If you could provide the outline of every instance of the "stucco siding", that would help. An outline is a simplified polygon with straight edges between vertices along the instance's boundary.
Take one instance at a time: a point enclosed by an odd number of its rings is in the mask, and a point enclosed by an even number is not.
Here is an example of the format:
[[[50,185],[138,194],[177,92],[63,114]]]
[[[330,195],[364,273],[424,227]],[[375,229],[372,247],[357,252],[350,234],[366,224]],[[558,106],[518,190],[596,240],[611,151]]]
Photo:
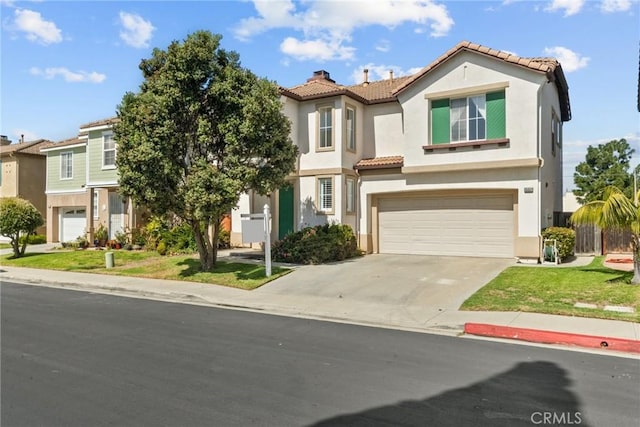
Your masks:
[[[0,187],[0,197],[16,197],[18,194],[18,188],[17,163],[15,158],[9,158],[7,157],[2,159],[2,179]]]
[[[537,122],[537,92],[540,85],[545,81],[545,77],[534,72],[505,64],[499,61],[468,53],[462,53],[454,57],[430,74],[424,77],[398,97],[404,112],[404,128],[403,151],[406,166],[415,166],[423,164],[459,163],[471,161],[496,160],[537,157]],[[440,94],[460,90],[460,96],[464,96],[464,90],[472,91],[489,84],[504,84],[505,96],[506,136],[511,141],[507,147],[484,149],[462,149],[451,152],[425,153],[422,146],[430,144],[430,100]]]

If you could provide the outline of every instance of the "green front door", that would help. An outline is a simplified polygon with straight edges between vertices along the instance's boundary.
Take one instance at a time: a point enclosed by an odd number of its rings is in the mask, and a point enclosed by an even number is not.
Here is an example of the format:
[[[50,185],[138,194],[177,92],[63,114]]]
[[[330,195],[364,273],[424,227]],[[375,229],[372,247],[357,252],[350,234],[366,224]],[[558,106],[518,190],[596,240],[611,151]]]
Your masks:
[[[292,185],[286,185],[279,190],[278,220],[278,238],[281,239],[289,233],[293,232],[294,226],[294,193]]]

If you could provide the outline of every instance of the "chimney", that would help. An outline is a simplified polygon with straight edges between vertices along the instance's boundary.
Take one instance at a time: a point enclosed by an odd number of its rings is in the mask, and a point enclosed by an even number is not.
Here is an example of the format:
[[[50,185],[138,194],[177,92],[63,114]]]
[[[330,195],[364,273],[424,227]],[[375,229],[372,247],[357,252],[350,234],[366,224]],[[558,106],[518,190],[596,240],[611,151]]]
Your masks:
[[[390,82],[393,83],[393,70],[389,70],[389,72]]]
[[[324,80],[328,81],[332,83],[336,83],[335,82],[334,80],[330,78],[330,73],[325,70],[317,70],[319,71],[314,71],[312,77],[308,79],[307,78],[307,82],[319,80]]]
[[[8,139],[9,138],[5,135],[0,135],[0,145],[3,146],[10,145],[12,141]]]
[[[368,86],[369,84],[368,78],[368,74],[369,70],[365,68],[366,69],[363,69],[364,80],[363,81],[363,86]]]
[[[21,134],[20,143],[24,143],[24,134]]]

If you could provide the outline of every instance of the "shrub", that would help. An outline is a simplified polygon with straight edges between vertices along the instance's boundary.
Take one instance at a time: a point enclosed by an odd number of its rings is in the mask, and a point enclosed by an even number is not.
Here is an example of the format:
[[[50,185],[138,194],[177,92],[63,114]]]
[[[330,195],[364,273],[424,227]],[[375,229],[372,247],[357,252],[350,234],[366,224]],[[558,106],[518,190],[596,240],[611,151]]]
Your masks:
[[[182,223],[162,233],[162,241],[164,241],[168,250],[173,253],[191,253],[196,251],[196,244],[193,231],[190,225],[186,223]]]
[[[47,242],[46,240],[46,236],[44,235],[40,235],[34,234],[36,235],[29,235],[28,237],[24,235],[20,237],[19,242],[20,245],[24,244],[26,240],[27,244],[43,244]]]
[[[542,235],[543,239],[555,239],[559,258],[563,260],[574,254],[575,242],[575,231],[569,228],[561,227],[550,227],[542,230]]]
[[[219,232],[218,239],[218,248],[221,249],[226,249],[230,248],[230,232],[226,230],[221,229]]]
[[[97,229],[94,234],[94,239],[98,241],[99,244],[104,245],[106,241],[108,238],[108,232],[106,227],[101,223]]]
[[[164,241],[160,241],[157,245],[156,247],[156,251],[162,256],[166,255],[167,251],[167,246]]]
[[[351,258],[360,255],[357,245],[355,236],[350,226],[338,224],[327,224],[313,227],[308,227],[294,233],[289,234],[273,245],[272,256],[275,261],[302,264],[318,264]]]
[[[24,199],[16,197],[0,198],[0,235],[10,238],[14,257],[18,257],[23,256],[27,245],[26,240],[21,246],[19,242],[21,236],[28,236],[35,233],[37,228],[44,224],[44,219],[32,203]]]

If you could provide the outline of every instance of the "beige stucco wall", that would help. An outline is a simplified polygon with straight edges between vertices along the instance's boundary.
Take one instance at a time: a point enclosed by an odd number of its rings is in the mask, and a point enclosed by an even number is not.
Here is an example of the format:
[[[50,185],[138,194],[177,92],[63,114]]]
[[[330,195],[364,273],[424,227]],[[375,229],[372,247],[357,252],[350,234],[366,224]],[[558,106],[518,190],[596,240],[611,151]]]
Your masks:
[[[83,207],[87,208],[87,213],[90,205],[89,191],[82,191],[84,192],[59,194],[47,194],[47,229],[46,233],[47,237],[47,242],[52,243],[56,243],[60,241],[60,237],[59,233],[60,227],[60,209],[67,207]],[[90,226],[89,221],[89,214],[87,214],[88,221],[86,229],[88,233]]]
[[[17,172],[17,163],[15,158],[7,157],[2,157],[2,181],[0,184],[0,197],[16,197],[18,194],[17,183],[18,179]]]
[[[3,157],[2,162],[2,182],[0,186],[0,197],[20,197],[31,202],[46,220],[46,197],[45,193],[46,177],[46,160],[45,156],[18,153],[11,157]],[[39,234],[46,234],[46,225],[35,230]]]

